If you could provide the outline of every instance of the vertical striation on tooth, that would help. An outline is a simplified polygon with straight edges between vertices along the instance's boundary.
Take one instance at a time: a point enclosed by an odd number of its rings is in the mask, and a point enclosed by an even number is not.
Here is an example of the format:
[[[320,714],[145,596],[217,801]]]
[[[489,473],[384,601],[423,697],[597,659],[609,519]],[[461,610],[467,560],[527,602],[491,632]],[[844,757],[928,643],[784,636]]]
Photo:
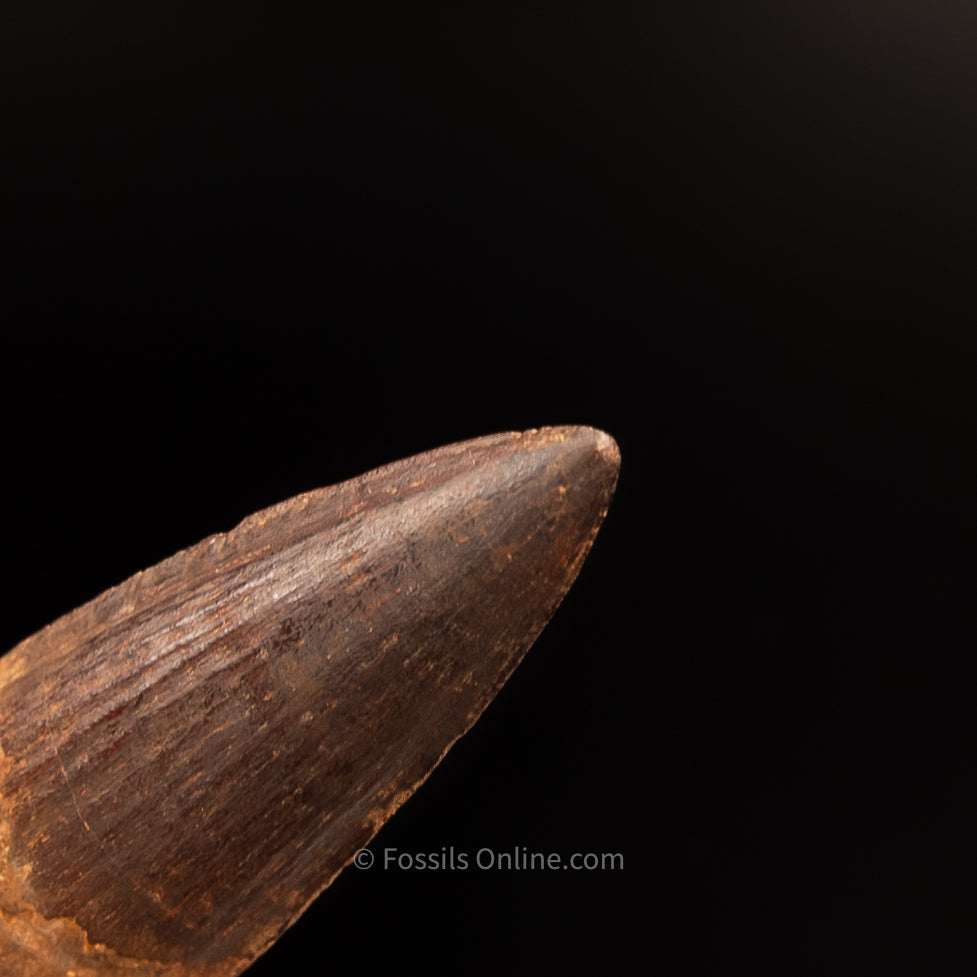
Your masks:
[[[620,456],[611,437],[588,427],[562,427],[490,436],[437,449],[271,507],[129,579],[24,641],[0,660],[0,957],[29,954],[33,926],[38,947],[63,939],[56,964],[46,963],[40,948],[31,975],[78,973],[226,977],[240,972],[290,925],[423,780],[490,702],[560,603],[592,544],[615,488]]]

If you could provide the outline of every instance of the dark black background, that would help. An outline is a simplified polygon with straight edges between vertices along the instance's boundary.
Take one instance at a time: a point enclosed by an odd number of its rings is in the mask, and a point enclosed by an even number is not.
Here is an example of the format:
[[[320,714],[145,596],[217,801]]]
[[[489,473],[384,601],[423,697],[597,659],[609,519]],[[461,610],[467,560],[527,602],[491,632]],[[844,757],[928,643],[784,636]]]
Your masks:
[[[0,35],[3,292],[4,637],[7,647],[128,575],[272,502],[414,452],[469,436],[552,423],[592,423],[617,437],[624,457],[618,495],[589,561],[554,621],[490,710],[376,840],[374,848],[623,852],[619,873],[346,872],[252,972],[256,975],[385,970],[417,962],[433,973],[771,973],[859,973],[871,966],[972,966],[975,787],[970,675],[975,584],[974,218],[977,163],[977,16],[965,4],[854,2],[446,5],[43,2],[5,2]]]

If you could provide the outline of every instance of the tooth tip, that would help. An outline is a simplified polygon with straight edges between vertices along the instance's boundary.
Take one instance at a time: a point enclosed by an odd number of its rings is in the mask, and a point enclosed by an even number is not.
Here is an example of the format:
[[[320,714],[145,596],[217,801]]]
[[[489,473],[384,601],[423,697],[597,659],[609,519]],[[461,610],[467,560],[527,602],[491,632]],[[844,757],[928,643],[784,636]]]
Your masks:
[[[608,466],[613,468],[615,471],[619,470],[621,458],[620,450],[614,438],[602,430],[592,429],[593,434],[596,446],[599,453]]]
[[[575,450],[587,452],[595,451],[603,463],[616,475],[620,468],[621,455],[620,450],[614,438],[603,430],[583,425],[561,427],[544,428],[535,433],[545,438],[565,442],[569,450]]]

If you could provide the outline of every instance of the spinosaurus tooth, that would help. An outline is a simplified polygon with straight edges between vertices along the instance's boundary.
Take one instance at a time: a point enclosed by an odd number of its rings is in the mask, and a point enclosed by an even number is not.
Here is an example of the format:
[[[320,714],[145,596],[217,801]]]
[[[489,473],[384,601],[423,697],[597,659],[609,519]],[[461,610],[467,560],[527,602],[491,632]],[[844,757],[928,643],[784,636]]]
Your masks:
[[[0,660],[0,973],[9,977],[230,977],[240,973],[282,934],[423,781],[491,701],[565,596],[598,531],[616,484],[620,455],[611,437],[588,427],[556,427],[485,437],[444,447],[278,504],[136,575],[28,638]]]

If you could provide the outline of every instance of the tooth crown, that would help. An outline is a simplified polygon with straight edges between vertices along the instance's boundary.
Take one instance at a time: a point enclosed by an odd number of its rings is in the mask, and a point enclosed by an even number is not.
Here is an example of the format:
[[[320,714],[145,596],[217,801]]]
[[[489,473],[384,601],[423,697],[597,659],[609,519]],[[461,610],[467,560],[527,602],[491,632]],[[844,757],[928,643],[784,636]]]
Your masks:
[[[593,429],[568,427],[481,438],[418,455],[333,487],[304,494],[251,516],[229,533],[213,536],[119,585],[23,642],[0,661],[0,957],[7,975],[102,977],[228,977],[241,971],[288,927],[423,780],[490,702],[557,607],[580,568],[611,500],[620,461],[613,440]]]

